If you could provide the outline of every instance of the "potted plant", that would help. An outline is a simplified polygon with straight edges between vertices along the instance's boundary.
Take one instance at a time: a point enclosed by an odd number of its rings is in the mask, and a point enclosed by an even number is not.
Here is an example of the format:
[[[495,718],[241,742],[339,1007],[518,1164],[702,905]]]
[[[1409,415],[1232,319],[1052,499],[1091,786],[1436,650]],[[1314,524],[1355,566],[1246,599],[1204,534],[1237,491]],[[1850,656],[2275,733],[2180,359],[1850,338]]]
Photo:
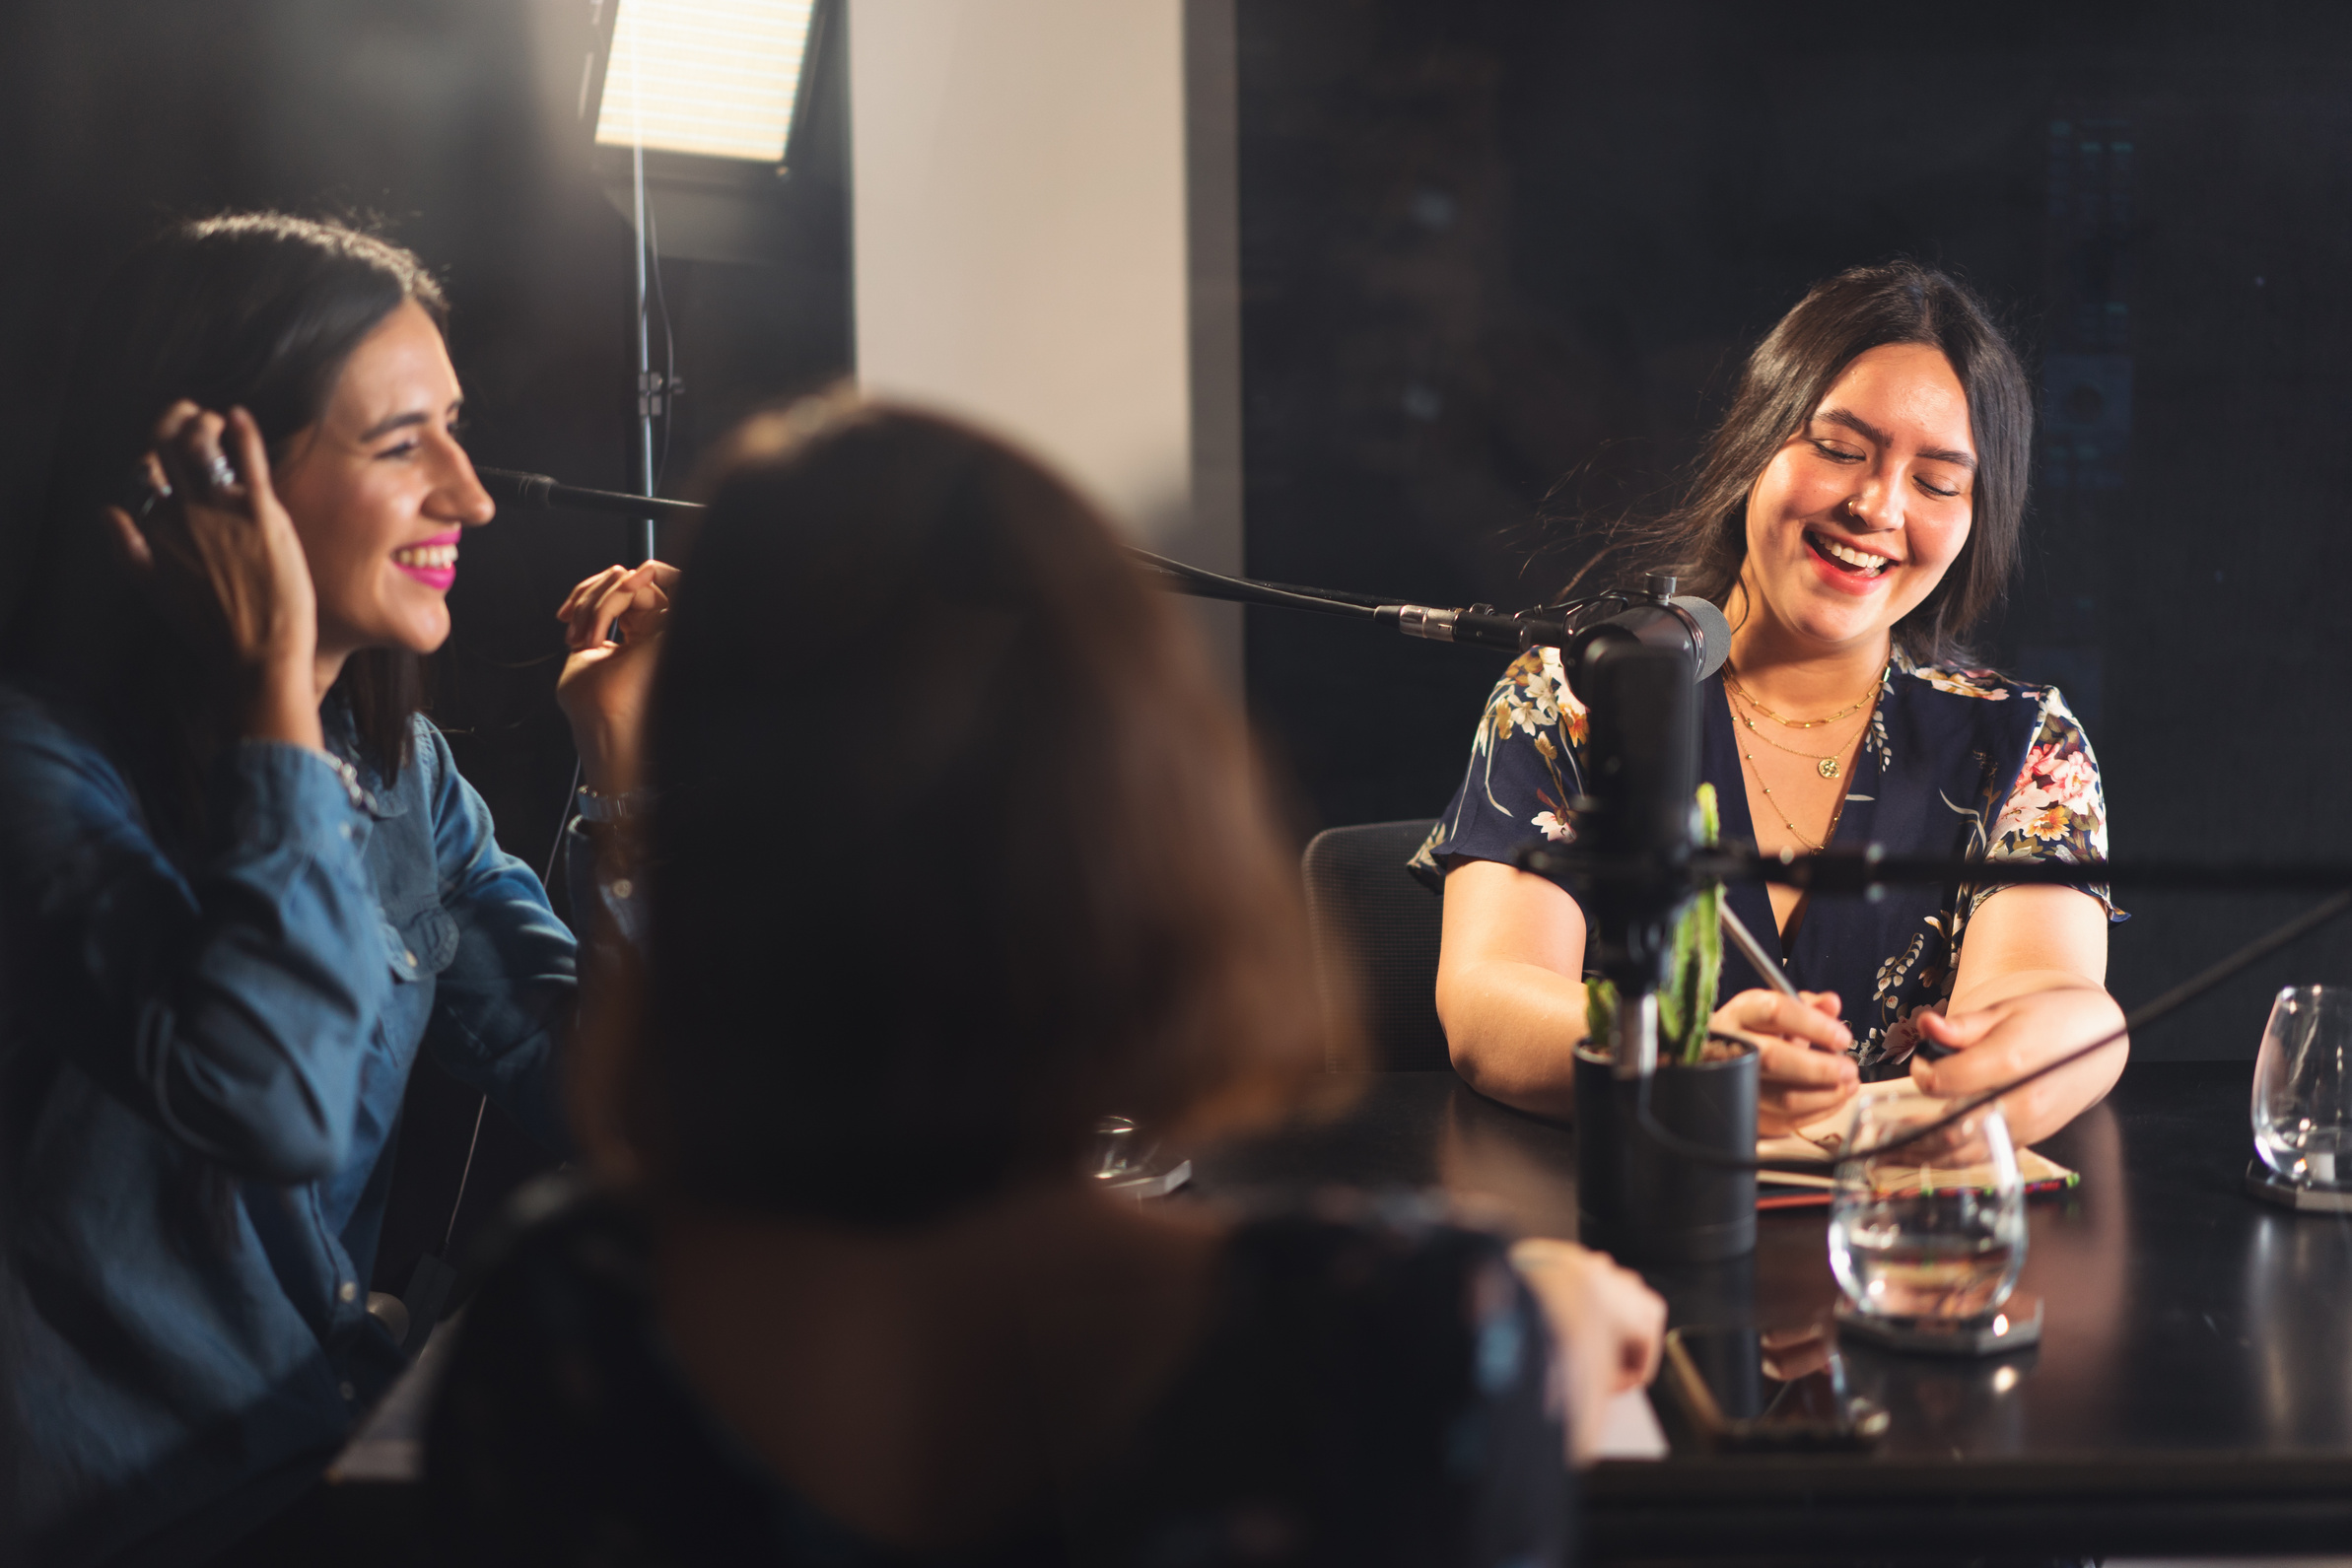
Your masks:
[[[1580,1240],[1627,1261],[1658,1263],[1711,1261],[1752,1253],[1756,1240],[1756,1175],[1733,1164],[1753,1159],[1756,1145],[1759,1058],[1754,1045],[1708,1031],[1720,985],[1722,888],[1718,884],[1696,895],[1681,914],[1675,928],[1665,984],[1658,995],[1659,1039],[1657,1069],[1647,1080],[1618,1077],[1613,1049],[1620,996],[1611,981],[1587,980],[1589,1040],[1576,1051],[1575,1077]],[[1696,791],[1701,842],[1712,847],[1720,829],[1713,786],[1701,784]],[[1641,1125],[1645,1089],[1647,1117],[1675,1138],[1722,1154],[1719,1165],[1674,1149]]]

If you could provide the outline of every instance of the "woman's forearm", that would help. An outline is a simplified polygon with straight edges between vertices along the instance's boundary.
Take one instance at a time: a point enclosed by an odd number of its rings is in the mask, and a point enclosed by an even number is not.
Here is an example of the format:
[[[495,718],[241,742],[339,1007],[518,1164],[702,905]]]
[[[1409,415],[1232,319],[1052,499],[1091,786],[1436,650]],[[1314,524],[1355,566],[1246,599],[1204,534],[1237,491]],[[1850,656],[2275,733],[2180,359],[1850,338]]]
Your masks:
[[[242,744],[216,762],[210,803],[214,844],[183,877],[131,818],[132,804],[90,760],[51,745],[6,746],[0,795],[15,807],[5,842],[12,878],[46,909],[56,965],[49,979],[66,1019],[56,1042],[91,1076],[176,1140],[235,1175],[294,1186],[338,1171],[348,1156],[366,1049],[393,985],[380,934],[384,920],[360,846],[361,815],[343,780],[319,754],[276,744]]]
[[[1981,1094],[2119,1029],[2124,1019],[2120,1007],[2105,989],[2077,974],[2061,971],[2030,971],[2009,974],[1972,993],[1957,996],[1950,1016],[1956,1025],[1983,1024],[1981,1036],[1955,1055],[1914,1074],[1928,1092],[1947,1095]],[[2128,1040],[2120,1040],[2003,1097],[2001,1104],[2013,1137],[2022,1144],[2047,1136],[2106,1096],[2128,1060]]]
[[[2128,1058],[2128,1041],[2121,1040],[2050,1074],[2002,1100],[2015,1137],[2029,1142],[2050,1134],[2104,1098],[2117,1080]],[[2118,1030],[2124,1021],[2121,1008],[2105,989],[2078,982],[2019,997],[2014,1027],[2030,1039],[2029,1053],[2038,1064]]]
[[[2071,888],[2010,888],[1983,903],[1968,926],[1952,996],[1943,1017],[1920,1015],[1920,1027],[1928,1039],[1957,1050],[1942,1061],[1929,1062],[1923,1054],[1912,1058],[1913,1081],[1931,1095],[1964,1096],[1986,1093],[2120,1028],[2122,1011],[2105,989],[2108,911],[2095,898]],[[2128,1042],[2120,1041],[2008,1095],[2001,1102],[2015,1137],[2024,1142],[2045,1136],[2102,1098],[2119,1075],[2127,1057]]]

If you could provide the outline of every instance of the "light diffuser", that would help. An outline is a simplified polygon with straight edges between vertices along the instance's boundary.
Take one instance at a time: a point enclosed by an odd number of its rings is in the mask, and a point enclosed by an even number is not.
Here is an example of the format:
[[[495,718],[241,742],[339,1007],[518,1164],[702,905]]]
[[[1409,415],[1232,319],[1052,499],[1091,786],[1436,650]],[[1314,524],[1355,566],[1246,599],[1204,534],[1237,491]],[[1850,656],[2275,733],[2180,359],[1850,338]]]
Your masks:
[[[596,144],[768,163],[783,161],[816,0],[619,0],[595,134]]]

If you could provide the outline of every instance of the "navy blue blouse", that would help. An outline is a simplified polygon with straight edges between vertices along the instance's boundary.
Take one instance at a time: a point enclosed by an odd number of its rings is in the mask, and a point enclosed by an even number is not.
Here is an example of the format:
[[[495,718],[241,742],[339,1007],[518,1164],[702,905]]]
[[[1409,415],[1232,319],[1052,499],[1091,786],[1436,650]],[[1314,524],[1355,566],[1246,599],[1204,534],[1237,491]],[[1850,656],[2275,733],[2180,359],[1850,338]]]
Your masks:
[[[1342,1194],[1329,1193],[1314,1214],[1271,1214],[1232,1231],[1207,1330],[1141,1428],[1063,1494],[994,1539],[954,1552],[913,1553],[878,1545],[837,1524],[782,1483],[705,1405],[678,1369],[653,1314],[648,1228],[631,1204],[608,1196],[574,1197],[520,1236],[468,1308],[428,1428],[427,1466],[438,1563],[824,1564],[839,1568],[1036,1568],[1080,1562],[1111,1568],[1538,1568],[1567,1560],[1570,1493],[1546,1320],[1494,1238],[1430,1220],[1420,1199],[1399,1194],[1341,1218]],[[547,1204],[545,1188],[516,1210]]]
[[[1990,671],[1915,663],[1897,649],[1856,765],[1833,844],[1853,849],[1876,843],[1893,854],[2070,861],[2106,858],[2108,828],[2099,772],[2089,743],[2056,689],[2010,681]],[[1729,904],[1800,989],[1837,994],[1866,1078],[1900,1072],[1917,1040],[1916,1015],[1948,1001],[1969,920],[1997,889],[1966,885],[1889,888],[1881,900],[1817,899],[1784,952],[1764,885],[1747,882],[1728,889]],[[1463,859],[1510,860],[1529,842],[1573,842],[1586,740],[1586,711],[1567,684],[1556,649],[1539,648],[1516,659],[1496,686],[1481,718],[1465,783],[1411,864],[1433,887]],[[1703,685],[1701,778],[1716,787],[1726,842],[1755,841],[1731,714],[1719,675]],[[1740,955],[1725,948],[1723,995],[1764,984]],[[2119,920],[2105,887],[2083,887]]]

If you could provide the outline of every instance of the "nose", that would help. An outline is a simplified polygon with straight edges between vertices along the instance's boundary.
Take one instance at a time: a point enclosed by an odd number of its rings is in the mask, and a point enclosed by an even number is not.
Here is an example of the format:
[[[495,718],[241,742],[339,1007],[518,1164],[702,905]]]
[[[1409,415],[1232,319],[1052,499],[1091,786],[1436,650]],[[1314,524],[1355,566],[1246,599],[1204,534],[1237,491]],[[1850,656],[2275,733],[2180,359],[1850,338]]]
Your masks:
[[[1864,531],[1880,531],[1901,528],[1903,521],[1900,500],[1901,490],[1885,474],[1875,471],[1863,477],[1854,494],[1846,500],[1845,510],[1852,522]]]
[[[492,520],[496,511],[495,503],[479,480],[464,448],[445,436],[447,450],[445,469],[428,502],[434,515],[469,527],[480,526]]]

